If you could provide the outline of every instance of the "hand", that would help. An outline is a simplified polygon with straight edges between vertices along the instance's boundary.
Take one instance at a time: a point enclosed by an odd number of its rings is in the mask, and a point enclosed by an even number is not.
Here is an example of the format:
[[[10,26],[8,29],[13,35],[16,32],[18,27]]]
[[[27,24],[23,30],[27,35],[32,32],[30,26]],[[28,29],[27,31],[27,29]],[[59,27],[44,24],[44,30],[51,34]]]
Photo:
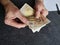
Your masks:
[[[6,12],[5,21],[4,20],[5,24],[16,27],[17,28],[21,28],[25,27],[28,22],[28,20],[23,16],[22,15],[19,10],[13,3],[8,3],[10,4],[7,4],[5,8]],[[17,18],[23,22],[24,23],[18,23],[13,19]]]
[[[45,17],[48,15],[48,12],[43,3],[44,2],[36,2],[35,8],[36,12],[35,10],[36,13],[35,14],[36,18],[39,18],[41,15]]]

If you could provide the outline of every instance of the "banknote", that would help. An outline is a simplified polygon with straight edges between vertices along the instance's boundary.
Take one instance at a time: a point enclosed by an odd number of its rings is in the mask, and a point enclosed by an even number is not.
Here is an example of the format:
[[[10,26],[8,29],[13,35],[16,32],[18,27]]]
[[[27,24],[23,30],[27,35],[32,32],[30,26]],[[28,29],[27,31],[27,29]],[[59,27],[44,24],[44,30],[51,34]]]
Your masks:
[[[35,18],[34,13],[34,9],[26,3],[25,3],[20,10],[21,13],[28,19],[29,23],[30,24],[27,24],[34,34],[37,30],[38,33],[41,29],[41,28],[45,26],[51,22],[50,20],[42,15],[41,14],[39,19],[37,19]]]

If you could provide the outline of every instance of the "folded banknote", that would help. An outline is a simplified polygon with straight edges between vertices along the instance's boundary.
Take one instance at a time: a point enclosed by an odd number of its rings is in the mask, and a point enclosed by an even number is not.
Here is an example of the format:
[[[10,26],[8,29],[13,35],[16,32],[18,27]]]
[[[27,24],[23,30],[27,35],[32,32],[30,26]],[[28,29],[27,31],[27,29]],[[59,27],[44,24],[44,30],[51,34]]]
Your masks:
[[[39,19],[37,19],[35,18],[34,13],[34,9],[26,3],[25,3],[20,10],[20,11],[23,15],[24,16],[28,19],[29,23],[30,24],[27,24],[34,34],[37,30],[38,33],[41,29],[41,28],[45,26],[51,22],[50,20],[42,15],[41,14]]]

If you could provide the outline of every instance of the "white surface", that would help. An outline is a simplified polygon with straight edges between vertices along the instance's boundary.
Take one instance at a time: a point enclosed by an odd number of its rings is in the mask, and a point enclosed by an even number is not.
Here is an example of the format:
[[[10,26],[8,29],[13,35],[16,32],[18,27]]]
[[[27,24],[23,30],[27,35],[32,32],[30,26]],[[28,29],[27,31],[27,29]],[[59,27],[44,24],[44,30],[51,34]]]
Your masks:
[[[57,10],[56,7],[56,2],[58,5],[60,10],[60,0],[44,0],[44,2],[45,6],[48,11],[56,11]]]

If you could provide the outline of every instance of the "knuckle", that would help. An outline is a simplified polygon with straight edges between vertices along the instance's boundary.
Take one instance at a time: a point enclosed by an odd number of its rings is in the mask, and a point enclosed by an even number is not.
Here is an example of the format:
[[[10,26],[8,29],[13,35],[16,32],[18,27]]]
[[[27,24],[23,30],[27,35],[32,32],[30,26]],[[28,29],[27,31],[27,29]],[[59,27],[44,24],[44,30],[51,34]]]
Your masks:
[[[46,10],[45,11],[44,9],[43,14],[45,17],[48,15],[48,11]]]
[[[48,15],[48,11],[46,9],[45,11],[45,15]]]
[[[18,13],[19,12],[18,8],[16,11],[15,9],[15,13]]]
[[[8,24],[8,20],[6,18],[4,21],[5,24]]]
[[[9,25],[9,20],[7,19],[5,19],[4,22],[6,25]]]
[[[48,15],[48,11],[46,11],[46,15]]]

